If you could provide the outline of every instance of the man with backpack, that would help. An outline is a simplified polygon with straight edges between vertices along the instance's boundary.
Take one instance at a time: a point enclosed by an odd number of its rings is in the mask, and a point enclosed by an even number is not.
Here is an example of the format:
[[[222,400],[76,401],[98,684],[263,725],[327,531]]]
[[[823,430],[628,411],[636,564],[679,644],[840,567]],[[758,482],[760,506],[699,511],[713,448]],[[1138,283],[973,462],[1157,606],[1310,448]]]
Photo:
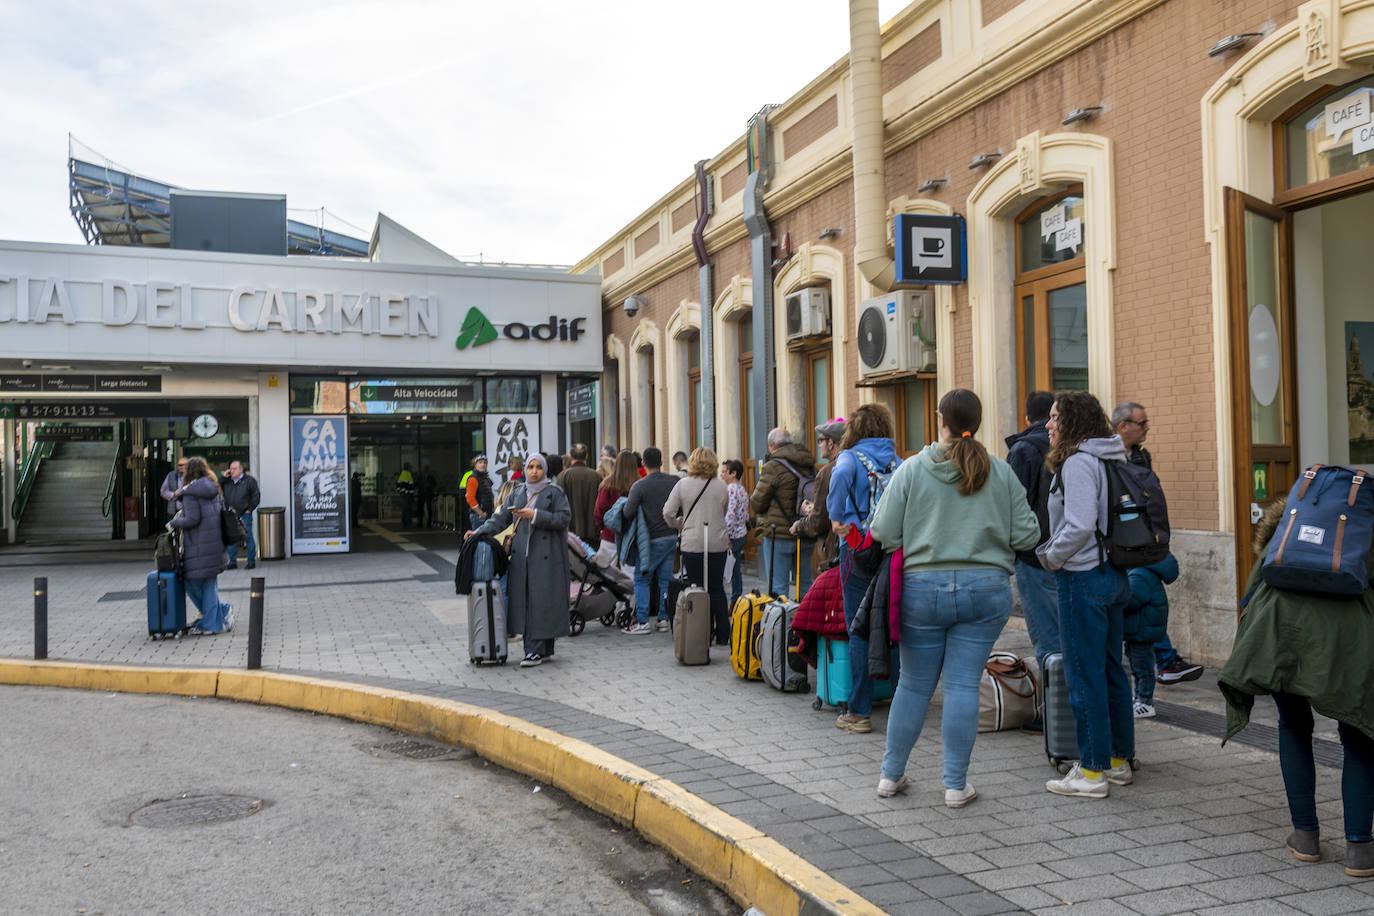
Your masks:
[[[1007,437],[1007,462],[1026,491],[1027,500],[1040,525],[1040,543],[1044,543],[1050,535],[1048,500],[1053,477],[1044,462],[1051,446],[1046,426],[1055,397],[1048,391],[1034,391],[1026,398],[1026,429]],[[1060,650],[1057,583],[1055,573],[1043,568],[1033,550],[1016,552],[1015,579],[1027,631],[1033,645],[1035,656],[1043,671],[1044,656]],[[1038,719],[1023,729],[1034,734],[1038,731]]]
[[[1127,459],[1131,464],[1144,467],[1153,471],[1152,456],[1144,446],[1150,427],[1150,422],[1145,408],[1135,401],[1123,401],[1113,410],[1111,419],[1114,430],[1120,437],[1127,452]],[[1156,674],[1159,683],[1166,685],[1199,679],[1204,670],[1203,666],[1190,663],[1184,660],[1174,647],[1166,633],[1164,638],[1155,644]]]
[[[781,595],[796,596],[798,570],[800,570],[800,593],[804,595],[812,581],[811,563],[814,541],[806,538],[795,538],[789,534],[792,525],[806,517],[805,502],[814,502],[814,456],[803,446],[794,442],[787,428],[779,427],[769,431],[767,441],[769,455],[764,463],[749,502],[749,508],[763,534],[759,553],[762,576],[769,592]]]
[[[649,536],[648,557],[639,557],[635,565],[635,607],[636,619],[621,630],[628,635],[644,635],[650,633],[655,625],[650,622],[651,611],[656,613],[658,630],[669,630],[666,601],[669,581],[672,576],[677,533],[664,519],[663,508],[680,477],[662,472],[662,451],[651,446],[643,450],[643,461],[648,473],[631,487],[621,517],[632,521],[642,509]],[[658,578],[657,608],[650,608],[651,581],[656,574]]]
[[[843,418],[836,418],[816,426],[817,446],[822,459],[826,462],[817,473],[815,480],[814,500],[806,518],[793,524],[788,532],[792,535],[814,539],[819,553],[817,558],[822,570],[831,567],[837,560],[838,543],[832,530],[832,522],[826,506],[831,474],[840,451],[840,442],[845,432],[846,422]]]

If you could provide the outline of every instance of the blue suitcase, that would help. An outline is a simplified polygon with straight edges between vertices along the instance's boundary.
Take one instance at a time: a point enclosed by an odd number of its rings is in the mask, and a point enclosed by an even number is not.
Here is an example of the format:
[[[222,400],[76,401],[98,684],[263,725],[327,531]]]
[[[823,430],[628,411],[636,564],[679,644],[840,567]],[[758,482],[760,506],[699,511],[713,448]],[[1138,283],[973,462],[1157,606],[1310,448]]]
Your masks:
[[[148,574],[146,587],[147,598],[148,629],[150,637],[178,637],[187,631],[186,614],[186,595],[184,582],[175,571],[159,572],[155,571]]]
[[[834,639],[820,637],[817,648],[817,698],[812,707],[819,710],[825,704],[847,710],[847,701],[852,689],[849,660],[849,644],[847,639]],[[873,702],[892,698],[896,684],[894,679],[890,678],[886,680],[874,680]],[[899,663],[897,650],[893,648],[892,670],[897,672]]]

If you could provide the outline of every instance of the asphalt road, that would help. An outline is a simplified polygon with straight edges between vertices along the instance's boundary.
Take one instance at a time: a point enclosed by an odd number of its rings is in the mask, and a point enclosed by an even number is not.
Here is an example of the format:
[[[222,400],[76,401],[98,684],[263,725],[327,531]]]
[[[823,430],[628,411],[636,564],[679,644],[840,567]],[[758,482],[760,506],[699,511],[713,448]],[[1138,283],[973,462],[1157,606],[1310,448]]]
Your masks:
[[[456,913],[739,914],[734,902],[654,846],[555,791],[461,751],[335,718],[208,699],[113,694],[44,688],[0,687],[0,909],[23,914],[228,913]],[[442,754],[426,760],[404,756],[406,750]],[[238,816],[206,823],[205,816]]]

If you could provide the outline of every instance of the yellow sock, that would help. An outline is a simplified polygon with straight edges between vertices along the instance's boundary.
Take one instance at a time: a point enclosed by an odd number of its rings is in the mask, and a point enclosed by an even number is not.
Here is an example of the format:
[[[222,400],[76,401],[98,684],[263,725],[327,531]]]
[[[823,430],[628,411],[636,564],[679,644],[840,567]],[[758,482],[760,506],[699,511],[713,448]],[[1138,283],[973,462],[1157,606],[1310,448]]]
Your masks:
[[[1080,770],[1087,779],[1096,781],[1102,778],[1102,771],[1083,768]]]
[[[1119,768],[1128,762],[1123,758],[1115,757],[1110,758],[1111,767],[1115,769]]]

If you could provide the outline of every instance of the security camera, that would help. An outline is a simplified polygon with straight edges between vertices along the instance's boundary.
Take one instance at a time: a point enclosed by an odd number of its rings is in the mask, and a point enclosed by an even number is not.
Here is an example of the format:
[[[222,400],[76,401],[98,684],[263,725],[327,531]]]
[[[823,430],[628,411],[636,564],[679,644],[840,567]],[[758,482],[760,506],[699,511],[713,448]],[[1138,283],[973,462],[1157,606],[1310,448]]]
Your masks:
[[[637,313],[641,307],[647,305],[647,301],[641,297],[636,295],[631,295],[625,301],[623,305],[624,310],[627,316],[633,318]]]
[[[21,361],[24,368],[31,368],[34,362],[30,359],[25,359]]]

